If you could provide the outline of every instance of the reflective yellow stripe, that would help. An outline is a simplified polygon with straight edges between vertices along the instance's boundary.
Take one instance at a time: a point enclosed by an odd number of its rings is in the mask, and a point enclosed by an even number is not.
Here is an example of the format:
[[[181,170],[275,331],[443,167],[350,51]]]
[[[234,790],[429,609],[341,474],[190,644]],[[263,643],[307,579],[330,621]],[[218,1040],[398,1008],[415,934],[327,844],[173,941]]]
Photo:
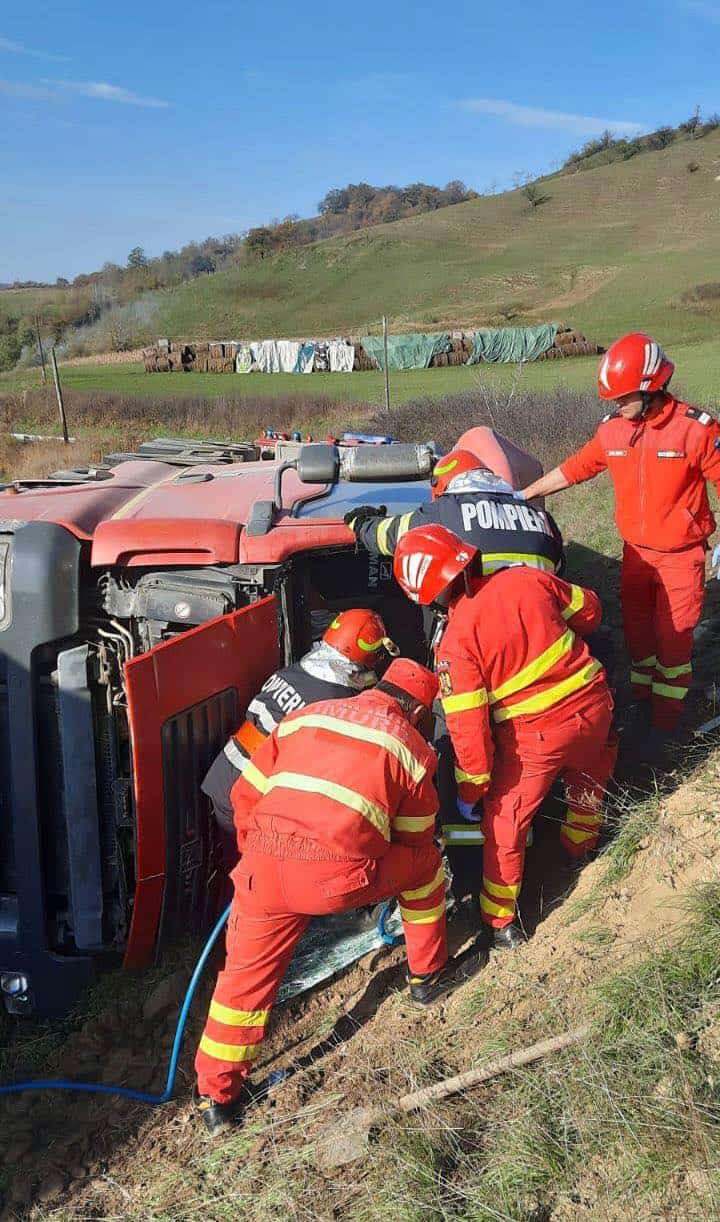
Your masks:
[[[377,546],[381,554],[390,556],[391,552],[387,545],[387,535],[390,528],[396,520],[396,516],[386,518],[382,519],[377,528]]]
[[[483,876],[482,888],[488,895],[498,899],[516,899],[520,890],[520,883],[511,885],[495,884]]]
[[[552,561],[545,557],[539,555],[522,553],[488,553],[482,555],[482,569],[483,575],[488,575],[500,568],[512,565],[523,565],[547,571],[554,572],[555,567]]]
[[[281,723],[277,732],[279,737],[286,737],[303,728],[313,728],[325,730],[347,738],[374,743],[383,748],[397,759],[414,782],[418,783],[424,778],[427,769],[399,739],[385,732],[327,715],[310,713]]]
[[[488,694],[485,688],[473,691],[449,696],[442,699],[442,707],[446,714],[459,713],[484,706],[488,701]]]
[[[635,667],[654,667],[657,663],[657,658],[654,654],[648,657],[638,661],[633,661],[632,665]]]
[[[501,722],[522,715],[543,711],[553,706],[569,695],[589,683],[601,668],[601,663],[593,661],[562,682],[537,695],[526,699],[506,708],[496,710],[493,715],[495,722]]]
[[[584,592],[582,588],[572,584],[571,589],[571,600],[568,606],[562,613],[563,619],[568,620],[584,607],[585,599]]]
[[[454,825],[444,824],[442,827],[442,833],[446,844],[460,843],[481,844],[485,843],[485,837],[480,828],[479,824],[466,823]]]
[[[445,898],[443,897],[442,901],[433,908],[422,911],[418,911],[407,909],[400,904],[400,913],[403,921],[412,924],[428,924],[437,921],[440,917],[444,915],[446,909]]]
[[[630,680],[632,684],[643,686],[648,686],[652,685],[652,677],[650,674],[646,674],[635,671],[630,671]]]
[[[225,1025],[241,1027],[265,1026],[268,1021],[270,1010],[264,1010],[246,1011],[233,1009],[214,1000],[210,1004],[209,1017]]]
[[[414,832],[421,832],[434,825],[436,816],[430,815],[428,816],[397,816],[392,821],[393,829],[397,831]]]
[[[410,529],[410,521],[415,511],[411,511],[401,515],[397,533],[397,541]]]
[[[258,1056],[262,1045],[260,1043],[247,1046],[222,1043],[210,1039],[207,1035],[203,1035],[199,1047],[202,1052],[215,1059],[230,1062],[241,1062],[253,1059]]]
[[[575,826],[577,825],[592,828],[596,828],[602,825],[603,819],[602,814],[585,814],[574,811],[568,811],[566,819],[566,826],[570,825]]]
[[[458,784],[467,783],[478,785],[486,784],[490,779],[490,774],[468,774],[455,765],[454,773],[455,779]]]
[[[446,474],[453,470],[458,464],[458,459],[454,458],[450,462],[443,464],[441,461],[437,463],[433,470],[433,475],[438,476]]]
[[[575,634],[569,629],[549,647],[535,660],[489,694],[490,703],[493,704],[523,689],[547,673],[557,661],[571,650],[575,639]]]
[[[659,695],[674,699],[683,699],[687,694],[690,688],[684,687],[676,687],[667,684],[652,682],[652,691],[654,695]]]
[[[581,830],[564,824],[561,830],[561,836],[565,837],[575,844],[581,844],[597,837],[597,830]]]
[[[679,677],[680,675],[692,673],[692,664],[688,663],[672,667],[665,667],[657,661],[656,666],[657,671],[666,678],[670,679]]]
[[[262,794],[266,793],[268,789],[268,779],[249,759],[242,773],[243,779],[247,781]]]
[[[279,788],[325,796],[359,813],[375,826],[384,839],[390,841],[390,833],[388,816],[385,810],[360,794],[342,785],[313,776],[288,772],[281,772],[271,776],[267,784],[266,793]]]
[[[422,899],[426,898],[441,885],[445,884],[445,873],[442,866],[438,868],[435,876],[431,882],[419,888],[412,890],[401,891],[401,899],[408,901],[409,900]]]
[[[503,906],[494,902],[483,893],[480,894],[480,906],[481,912],[500,918],[509,917],[514,917],[516,910],[514,902],[511,906]]]

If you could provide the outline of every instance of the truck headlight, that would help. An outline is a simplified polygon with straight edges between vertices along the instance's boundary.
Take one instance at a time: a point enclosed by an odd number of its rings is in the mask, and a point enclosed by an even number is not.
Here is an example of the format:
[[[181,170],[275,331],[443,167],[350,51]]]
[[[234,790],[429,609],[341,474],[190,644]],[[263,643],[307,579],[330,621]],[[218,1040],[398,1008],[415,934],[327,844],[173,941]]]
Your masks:
[[[29,982],[27,977],[21,973],[5,972],[0,975],[0,990],[6,995],[10,997],[17,997],[28,992],[29,986]]]

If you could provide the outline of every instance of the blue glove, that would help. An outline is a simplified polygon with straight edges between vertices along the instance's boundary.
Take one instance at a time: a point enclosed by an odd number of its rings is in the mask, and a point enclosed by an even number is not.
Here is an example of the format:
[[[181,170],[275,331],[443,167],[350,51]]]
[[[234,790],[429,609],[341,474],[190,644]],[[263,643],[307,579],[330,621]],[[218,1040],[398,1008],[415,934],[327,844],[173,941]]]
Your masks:
[[[720,544],[717,544],[713,550],[711,564],[713,568],[718,570],[715,578],[720,581]]]
[[[482,814],[474,815],[474,811],[476,803],[472,802],[465,802],[458,797],[457,800],[457,808],[463,820],[466,821],[478,822],[482,819]]]
[[[514,499],[524,501],[527,499],[524,490],[515,490],[513,494]]]

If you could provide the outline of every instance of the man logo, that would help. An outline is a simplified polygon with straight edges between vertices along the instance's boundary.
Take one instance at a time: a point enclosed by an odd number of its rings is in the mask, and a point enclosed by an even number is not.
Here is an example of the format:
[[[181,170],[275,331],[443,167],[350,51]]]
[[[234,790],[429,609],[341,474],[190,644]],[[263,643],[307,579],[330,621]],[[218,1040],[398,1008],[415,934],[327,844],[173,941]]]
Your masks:
[[[416,552],[402,557],[402,576],[407,595],[412,601],[418,602],[423,581],[432,561],[432,557],[424,553]]]

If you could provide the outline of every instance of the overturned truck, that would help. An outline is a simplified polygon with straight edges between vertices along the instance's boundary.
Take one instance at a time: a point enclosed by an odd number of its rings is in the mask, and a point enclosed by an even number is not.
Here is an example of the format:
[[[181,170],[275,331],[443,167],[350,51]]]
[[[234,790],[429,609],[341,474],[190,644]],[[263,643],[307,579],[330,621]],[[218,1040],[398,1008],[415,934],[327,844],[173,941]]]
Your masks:
[[[82,988],[105,966],[146,967],[177,935],[203,931],[216,915],[224,882],[210,811],[199,785],[210,762],[242,719],[248,702],[272,670],[303,655],[336,610],[359,605],[377,608],[404,654],[427,657],[421,612],[400,595],[389,560],[358,551],[342,519],[353,505],[378,501],[400,514],[429,499],[433,445],[280,445],[272,461],[260,461],[257,447],[157,439],[132,454],[114,454],[94,468],[58,472],[46,480],[20,481],[0,491],[0,991],[9,1012],[50,1017],[65,1014]],[[537,464],[489,430],[472,430],[485,461],[507,477],[537,474]]]

